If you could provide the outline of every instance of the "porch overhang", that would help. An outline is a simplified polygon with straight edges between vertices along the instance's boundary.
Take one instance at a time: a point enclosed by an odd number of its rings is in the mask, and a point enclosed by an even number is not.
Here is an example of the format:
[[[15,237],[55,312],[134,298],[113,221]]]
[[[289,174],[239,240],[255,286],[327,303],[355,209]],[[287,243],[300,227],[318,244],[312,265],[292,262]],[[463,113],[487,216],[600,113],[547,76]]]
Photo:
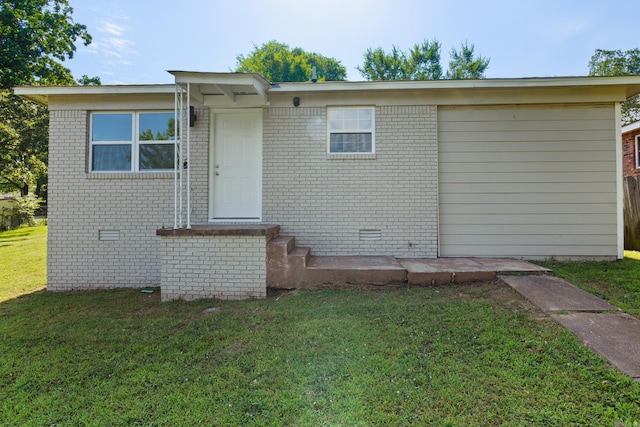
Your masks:
[[[262,76],[254,73],[221,73],[177,71],[169,71],[175,78],[175,84],[184,87],[189,84],[191,97],[203,105],[228,108],[260,107],[269,105],[268,91],[272,84]]]

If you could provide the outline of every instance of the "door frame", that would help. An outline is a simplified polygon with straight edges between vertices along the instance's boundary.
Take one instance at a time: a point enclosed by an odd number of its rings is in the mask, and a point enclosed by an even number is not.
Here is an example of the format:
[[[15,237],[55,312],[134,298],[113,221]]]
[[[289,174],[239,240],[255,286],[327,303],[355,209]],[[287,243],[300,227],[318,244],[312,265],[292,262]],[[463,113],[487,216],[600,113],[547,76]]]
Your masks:
[[[258,223],[262,221],[263,196],[262,186],[263,182],[263,117],[263,108],[243,108],[229,109],[211,108],[209,114],[209,174],[208,181],[209,187],[208,194],[209,198],[208,203],[208,222],[213,223]],[[214,216],[214,194],[215,188],[214,184],[216,133],[216,121],[219,115],[226,114],[235,114],[233,113],[255,114],[259,116],[259,166],[257,187],[258,189],[258,197],[260,200],[258,218],[232,218],[216,219]]]

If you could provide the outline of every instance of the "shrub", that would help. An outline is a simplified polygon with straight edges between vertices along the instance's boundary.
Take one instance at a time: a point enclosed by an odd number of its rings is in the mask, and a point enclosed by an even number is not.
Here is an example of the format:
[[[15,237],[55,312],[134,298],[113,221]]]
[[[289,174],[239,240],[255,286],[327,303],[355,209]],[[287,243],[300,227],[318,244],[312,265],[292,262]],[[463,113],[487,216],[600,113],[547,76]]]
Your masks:
[[[11,210],[12,218],[12,225],[17,226],[23,225],[30,226],[36,226],[35,213],[39,207],[41,202],[40,198],[36,197],[32,192],[24,196],[15,195],[13,205]]]

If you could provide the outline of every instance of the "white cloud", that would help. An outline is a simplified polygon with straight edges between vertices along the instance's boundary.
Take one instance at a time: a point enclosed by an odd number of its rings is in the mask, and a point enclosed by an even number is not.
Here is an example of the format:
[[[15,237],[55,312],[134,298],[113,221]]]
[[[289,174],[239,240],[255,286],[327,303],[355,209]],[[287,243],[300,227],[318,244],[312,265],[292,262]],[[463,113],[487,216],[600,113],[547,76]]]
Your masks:
[[[569,20],[549,26],[546,31],[547,36],[552,39],[564,39],[572,37],[580,34],[584,32],[588,27],[588,20],[583,18],[584,19],[577,19]]]
[[[99,29],[101,32],[117,36],[119,36],[123,34],[125,30],[126,29],[122,26],[113,22],[101,22],[102,26]]]
[[[137,53],[134,48],[135,44],[133,41],[127,39],[121,38],[109,38],[105,40],[109,46],[113,49],[122,54],[133,54]]]

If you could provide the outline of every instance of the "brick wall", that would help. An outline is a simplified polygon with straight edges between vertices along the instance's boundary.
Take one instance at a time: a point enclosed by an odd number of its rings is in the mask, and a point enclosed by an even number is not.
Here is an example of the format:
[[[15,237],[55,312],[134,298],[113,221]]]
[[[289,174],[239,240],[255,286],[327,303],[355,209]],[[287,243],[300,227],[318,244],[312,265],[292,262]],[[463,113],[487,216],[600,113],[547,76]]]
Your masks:
[[[640,129],[639,129],[626,133],[622,135],[623,153],[623,176],[631,176],[640,175],[640,169],[636,169],[636,154],[635,150],[636,144],[636,136],[640,135]]]
[[[295,236],[299,246],[310,246],[314,255],[345,255],[350,254],[437,257],[437,147],[436,108],[432,106],[378,106],[375,112],[375,159],[342,159],[328,158],[326,112],[325,107],[274,107],[264,110],[264,124],[263,221],[282,225],[282,234]],[[381,230],[381,239],[374,241],[360,240],[359,230]]]
[[[161,273],[159,246],[159,239],[155,234],[156,228],[173,225],[173,208],[174,186],[172,173],[129,174],[87,174],[89,112],[82,110],[55,110],[50,113],[49,179],[48,200],[49,225],[48,248],[48,290],[159,286]],[[193,209],[194,221],[207,221],[208,113],[200,112],[196,128],[192,128],[192,170],[194,174],[192,182],[195,203]],[[119,232],[119,240],[99,241],[100,230]]]
[[[266,297],[266,238],[262,236],[162,236],[161,240],[162,276],[162,300],[184,299],[189,300],[204,298],[232,299],[261,298]]]
[[[437,165],[436,110],[434,106],[381,106],[376,108],[376,158],[345,159],[327,158],[326,107],[272,108],[264,110],[263,221],[283,225],[283,234],[295,235],[299,245],[308,245],[316,255],[336,255],[355,254],[436,257],[437,251]],[[155,235],[156,228],[173,226],[173,174],[87,174],[89,111],[54,109],[50,117],[48,290],[159,286],[162,278],[160,238]],[[191,127],[192,223],[204,223],[208,220],[209,180],[208,149],[209,113],[205,108],[197,110],[198,118],[195,129]],[[380,230],[382,239],[372,241],[360,240],[359,230]],[[99,231],[118,231],[119,240],[99,241]],[[249,285],[239,291],[244,296],[262,296],[256,288]],[[219,297],[234,298],[221,284],[212,291]],[[217,250],[213,242],[199,242],[212,250]],[[214,268],[210,262],[204,262],[202,268]],[[190,297],[179,290],[180,297]],[[264,240],[259,249],[264,252]]]

